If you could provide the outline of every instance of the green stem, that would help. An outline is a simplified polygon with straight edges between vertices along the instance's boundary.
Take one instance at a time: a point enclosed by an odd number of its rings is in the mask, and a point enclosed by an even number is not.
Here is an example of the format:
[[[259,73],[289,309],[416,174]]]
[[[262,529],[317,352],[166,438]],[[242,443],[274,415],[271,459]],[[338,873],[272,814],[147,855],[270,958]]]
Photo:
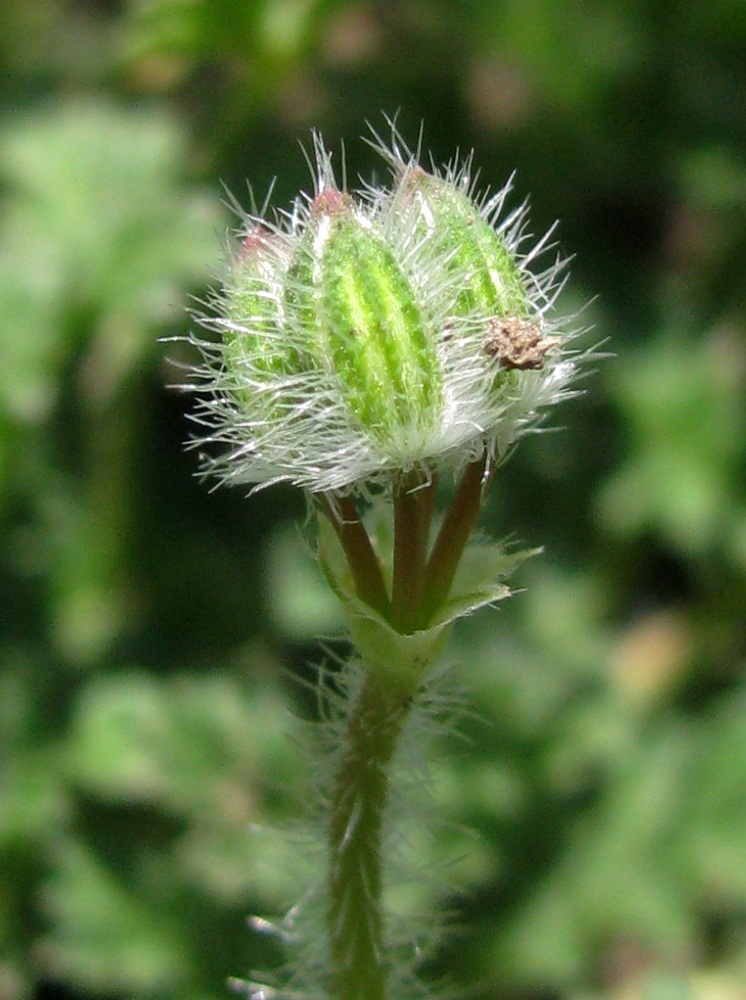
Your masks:
[[[487,457],[485,453],[481,458],[469,464],[464,473],[453,501],[442,524],[432,550],[425,572],[425,589],[420,626],[425,629],[448,596],[462,555],[467,544],[483,502],[484,482]]]
[[[330,951],[330,1000],[385,1000],[387,993],[388,965],[384,942],[382,854],[383,815],[387,803],[389,783],[388,771],[414,691],[393,685],[390,678],[371,670],[365,679],[350,717],[332,796],[329,835],[329,873],[327,923]]]
[[[357,596],[383,617],[388,618],[390,607],[388,595],[380,563],[353,500],[347,496],[335,496],[333,500],[326,494],[319,494],[320,500],[343,548],[353,579]]]

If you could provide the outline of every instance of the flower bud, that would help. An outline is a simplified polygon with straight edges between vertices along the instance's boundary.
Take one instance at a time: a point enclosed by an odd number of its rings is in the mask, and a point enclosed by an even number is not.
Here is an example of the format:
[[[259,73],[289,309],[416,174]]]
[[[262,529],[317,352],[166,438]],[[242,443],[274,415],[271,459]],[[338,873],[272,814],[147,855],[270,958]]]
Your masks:
[[[417,231],[423,237],[433,241],[449,273],[459,277],[459,287],[455,305],[456,313],[461,316],[527,316],[530,306],[516,257],[512,254],[503,237],[482,215],[477,204],[459,189],[456,183],[416,168],[405,173],[402,179],[402,199],[407,207],[417,213]]]
[[[268,376],[282,374],[288,364],[287,345],[281,334],[281,316],[278,306],[282,285],[282,257],[280,240],[259,224],[246,235],[240,248],[232,259],[224,287],[222,301],[226,321],[223,335],[226,372],[236,372],[240,380],[241,369],[246,369]]]
[[[343,400],[353,423],[385,447],[399,435],[429,431],[436,420],[440,399],[440,369],[433,338],[420,304],[393,252],[358,211],[349,197],[330,189],[317,197],[312,204],[309,224],[288,275],[288,321],[310,336],[315,363],[330,374],[330,384]]]
[[[201,349],[206,363],[195,373],[203,399],[196,419],[208,429],[197,444],[229,448],[207,460],[207,470],[230,482],[260,484],[286,480],[315,492],[358,488],[373,480],[389,483],[403,471],[457,469],[486,452],[490,459],[499,458],[518,436],[537,424],[543,408],[565,396],[576,366],[560,354],[559,322],[551,314],[564,262],[557,261],[537,276],[527,267],[544,243],[528,254],[521,253],[523,210],[498,221],[507,188],[488,201],[471,197],[468,164],[430,175],[420,168],[395,135],[392,148],[378,147],[396,174],[392,190],[369,188],[358,197],[336,188],[329,155],[316,139],[317,176],[315,197],[297,199],[293,211],[279,223],[248,217],[242,247],[231,256],[215,314],[199,320],[220,336],[219,342],[190,337]]]
[[[561,338],[543,335],[535,304],[529,295],[517,255],[510,247],[510,239],[488,222],[491,210],[485,211],[462,191],[457,178],[446,179],[427,173],[418,166],[403,173],[398,198],[405,210],[415,215],[414,227],[420,238],[432,241],[450,274],[458,281],[454,313],[460,318],[470,318],[473,336],[480,337],[483,350],[500,365],[498,375],[511,370],[542,369],[546,354],[561,343]],[[505,191],[494,200],[501,207]]]

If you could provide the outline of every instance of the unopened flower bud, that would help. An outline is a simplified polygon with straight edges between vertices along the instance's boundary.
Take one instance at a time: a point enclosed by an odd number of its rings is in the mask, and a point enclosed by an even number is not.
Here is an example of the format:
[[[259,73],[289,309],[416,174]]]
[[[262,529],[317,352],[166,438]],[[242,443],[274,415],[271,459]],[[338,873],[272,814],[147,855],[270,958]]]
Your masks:
[[[203,325],[220,334],[220,342],[190,338],[201,347],[206,363],[196,374],[203,401],[197,417],[208,430],[198,444],[228,447],[208,460],[208,469],[226,481],[259,484],[287,480],[315,492],[356,488],[372,480],[386,481],[414,468],[429,472],[458,467],[486,452],[491,459],[501,456],[516,437],[537,424],[543,408],[565,396],[576,365],[561,356],[560,323],[551,315],[564,262],[556,261],[538,275],[527,268],[538,252],[522,253],[524,211],[499,219],[507,188],[489,200],[472,198],[468,164],[437,174],[426,174],[395,136],[391,147],[378,146],[396,176],[393,189],[369,189],[358,197],[336,188],[329,156],[316,138],[317,179],[315,197],[298,199],[286,223],[248,217],[241,248],[232,254],[223,287],[216,299],[216,315],[201,318]]]
[[[427,173],[419,166],[403,175],[401,199],[408,208],[417,214],[417,230],[436,245],[450,273],[458,276],[459,284],[455,305],[458,315],[504,316],[509,315],[526,316],[530,305],[517,258],[510,250],[505,239],[483,216],[478,205],[461,190],[461,186],[448,179]]]
[[[348,409],[351,422],[384,447],[403,429],[426,434],[436,421],[440,403],[440,373],[435,344],[421,306],[393,252],[348,197],[337,192],[324,192],[312,202],[309,223],[288,275],[288,323],[307,333],[318,369],[328,372],[331,389],[337,391]]]
[[[225,282],[222,302],[225,314],[223,337],[225,348],[226,372],[235,371],[240,383],[242,369],[267,375],[281,374],[286,363],[286,346],[281,333],[281,315],[278,310],[278,298],[282,285],[283,263],[280,240],[259,224],[246,235],[241,246],[232,258]]]

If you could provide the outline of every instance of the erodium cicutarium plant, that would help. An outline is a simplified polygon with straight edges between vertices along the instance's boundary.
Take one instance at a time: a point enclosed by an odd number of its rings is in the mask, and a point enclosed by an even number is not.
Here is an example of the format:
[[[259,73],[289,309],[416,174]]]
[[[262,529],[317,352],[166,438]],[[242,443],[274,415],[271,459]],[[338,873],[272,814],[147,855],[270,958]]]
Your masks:
[[[356,654],[322,688],[317,799],[324,877],[287,919],[288,965],[275,982],[241,984],[249,996],[346,1000],[395,1000],[434,995],[418,978],[417,957],[434,936],[433,928],[398,918],[384,907],[385,889],[397,875],[395,775],[416,773],[412,748],[426,744],[444,700],[436,692],[444,669],[435,666],[455,620],[510,595],[504,579],[524,555],[472,538],[475,522],[501,463],[522,435],[538,427],[548,408],[568,397],[586,355],[572,347],[575,319],[558,313],[555,304],[566,278],[566,263],[552,247],[550,234],[535,242],[527,233],[525,205],[508,211],[510,183],[493,195],[474,191],[471,158],[437,169],[423,166],[392,126],[390,140],[371,139],[391,176],[388,187],[366,186],[352,193],[337,183],[330,156],[317,135],[313,142],[313,192],[299,195],[288,212],[245,214],[228,248],[222,282],[196,320],[204,332],[189,337],[203,357],[185,386],[198,397],[194,416],[205,473],[221,482],[256,489],[287,481],[306,492],[309,510],[309,536],[326,580],[342,604]],[[450,502],[442,516],[436,512],[437,486],[445,481]]]

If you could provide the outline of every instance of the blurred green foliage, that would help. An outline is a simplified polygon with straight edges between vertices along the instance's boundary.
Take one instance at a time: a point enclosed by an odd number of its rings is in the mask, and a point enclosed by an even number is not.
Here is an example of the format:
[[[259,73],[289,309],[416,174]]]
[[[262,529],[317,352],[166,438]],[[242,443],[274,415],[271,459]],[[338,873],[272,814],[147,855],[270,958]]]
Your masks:
[[[613,353],[559,418],[565,430],[526,441],[501,474],[485,520],[490,533],[546,546],[515,581],[526,589],[500,610],[464,623],[453,646],[457,677],[478,712],[459,725],[469,741],[446,742],[432,772],[439,809],[447,820],[438,845],[464,892],[424,886],[425,905],[459,912],[464,928],[445,941],[432,967],[478,998],[744,1000],[746,980],[746,7],[741,0],[676,5],[594,0],[587,3],[330,0],[55,0],[0,4],[0,615],[0,1000],[87,996],[210,1000],[226,995],[225,977],[280,960],[276,947],[244,926],[250,913],[277,913],[294,901],[296,858],[278,834],[294,815],[300,765],[290,713],[313,718],[306,661],[324,656],[313,637],[339,633],[340,620],[295,530],[304,501],[282,488],[247,499],[195,483],[196,457],[182,452],[188,402],[165,387],[179,380],[180,347],[156,341],[186,331],[188,297],[205,295],[230,218],[221,205],[221,180],[246,203],[245,177],[262,199],[274,175],[280,204],[308,180],[298,143],[317,125],[332,145],[345,138],[349,177],[367,173],[373,156],[356,136],[399,108],[401,129],[415,142],[421,120],[436,162],[474,146],[485,184],[500,185],[515,167],[519,192],[531,192],[536,232],[560,216],[562,247],[576,255],[568,312],[597,295],[584,314]]]

